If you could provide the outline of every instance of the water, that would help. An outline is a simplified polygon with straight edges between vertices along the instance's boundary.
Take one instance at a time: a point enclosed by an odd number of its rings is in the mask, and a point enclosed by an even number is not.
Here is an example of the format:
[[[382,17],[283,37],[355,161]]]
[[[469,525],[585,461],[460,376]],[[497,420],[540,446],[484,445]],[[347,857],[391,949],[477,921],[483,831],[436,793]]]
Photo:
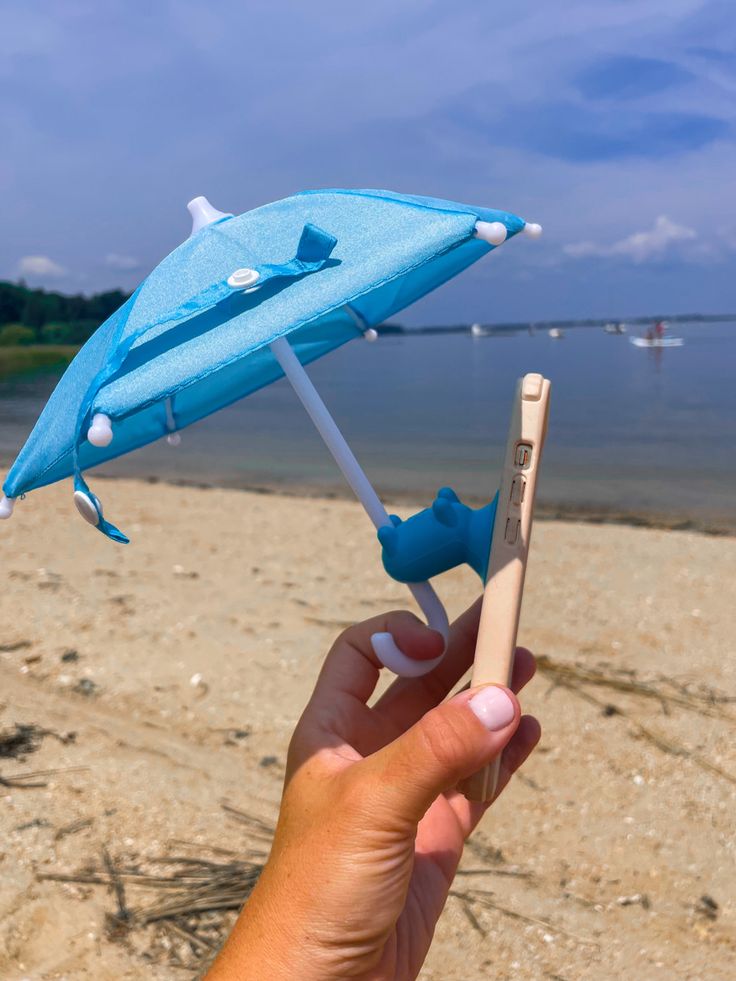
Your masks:
[[[527,371],[540,371],[552,380],[552,408],[540,490],[541,503],[572,509],[579,506],[692,518],[698,522],[736,524],[736,324],[678,326],[671,332],[686,338],[684,348],[658,351],[636,349],[625,336],[611,336],[591,327],[568,331],[564,340],[551,340],[544,332],[477,339],[461,335],[383,337],[375,344],[355,341],[310,367],[310,374],[371,478],[383,492],[409,494],[428,503],[436,489],[450,483],[461,495],[476,499],[494,493],[503,454],[514,379]],[[282,381],[185,431],[180,448],[170,448],[163,441],[103,467],[105,473],[241,486],[286,486],[331,490],[342,485],[335,466],[287,384]],[[57,378],[44,375],[0,384],[0,458],[9,464],[28,432]]]

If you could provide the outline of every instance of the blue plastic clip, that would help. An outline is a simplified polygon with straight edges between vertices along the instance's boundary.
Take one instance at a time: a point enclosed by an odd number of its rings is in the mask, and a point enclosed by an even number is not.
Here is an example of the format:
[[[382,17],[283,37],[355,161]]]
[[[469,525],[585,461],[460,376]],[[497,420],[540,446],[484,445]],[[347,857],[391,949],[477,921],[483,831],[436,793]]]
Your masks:
[[[488,566],[498,495],[487,505],[478,509],[473,509],[462,503],[452,488],[442,488],[432,505],[402,522],[398,516],[391,515],[392,525],[381,528],[377,534],[383,548],[382,557],[384,568],[391,577],[402,583],[422,582],[462,564],[468,564],[485,583]]]

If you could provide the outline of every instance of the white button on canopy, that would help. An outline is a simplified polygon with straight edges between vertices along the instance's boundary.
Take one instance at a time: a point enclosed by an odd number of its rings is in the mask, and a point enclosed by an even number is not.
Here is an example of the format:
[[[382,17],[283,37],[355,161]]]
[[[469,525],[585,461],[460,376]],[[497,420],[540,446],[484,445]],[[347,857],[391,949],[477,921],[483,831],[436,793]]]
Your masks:
[[[228,285],[234,288],[244,289],[253,285],[259,280],[259,274],[256,270],[244,267],[234,271],[228,278]]]

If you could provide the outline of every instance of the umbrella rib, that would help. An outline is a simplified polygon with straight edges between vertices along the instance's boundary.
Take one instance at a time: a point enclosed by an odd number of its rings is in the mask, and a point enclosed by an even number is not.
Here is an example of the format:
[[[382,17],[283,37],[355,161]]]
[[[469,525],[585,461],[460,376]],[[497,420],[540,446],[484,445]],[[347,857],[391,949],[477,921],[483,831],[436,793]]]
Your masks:
[[[377,529],[391,525],[391,520],[383,504],[288,341],[284,336],[271,342],[270,349],[306,410],[345,478]],[[427,582],[407,584],[432,627],[447,637],[449,628],[446,614],[443,606],[432,586]],[[427,667],[435,662],[424,662]]]
[[[285,336],[270,343],[270,349],[306,410],[345,478],[377,529],[391,524],[390,518],[383,504],[299,360]]]

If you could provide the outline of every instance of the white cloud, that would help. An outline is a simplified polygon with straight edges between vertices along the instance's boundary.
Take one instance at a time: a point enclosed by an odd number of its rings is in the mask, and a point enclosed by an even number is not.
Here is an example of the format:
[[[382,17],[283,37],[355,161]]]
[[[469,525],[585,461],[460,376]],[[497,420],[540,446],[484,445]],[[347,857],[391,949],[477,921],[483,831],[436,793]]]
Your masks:
[[[29,255],[21,258],[18,263],[18,274],[21,276],[27,276],[37,278],[54,279],[62,277],[67,274],[67,270],[49,257],[44,255]]]
[[[691,242],[698,237],[694,229],[678,224],[665,215],[660,215],[649,230],[639,231],[611,244],[603,245],[588,241],[571,244],[564,247],[564,252],[569,256],[575,258],[600,257],[624,257],[636,263],[641,263],[660,258],[674,246],[686,242]]]
[[[115,253],[109,253],[105,258],[105,265],[112,269],[119,271],[132,271],[140,268],[141,264],[140,260],[132,256]]]

